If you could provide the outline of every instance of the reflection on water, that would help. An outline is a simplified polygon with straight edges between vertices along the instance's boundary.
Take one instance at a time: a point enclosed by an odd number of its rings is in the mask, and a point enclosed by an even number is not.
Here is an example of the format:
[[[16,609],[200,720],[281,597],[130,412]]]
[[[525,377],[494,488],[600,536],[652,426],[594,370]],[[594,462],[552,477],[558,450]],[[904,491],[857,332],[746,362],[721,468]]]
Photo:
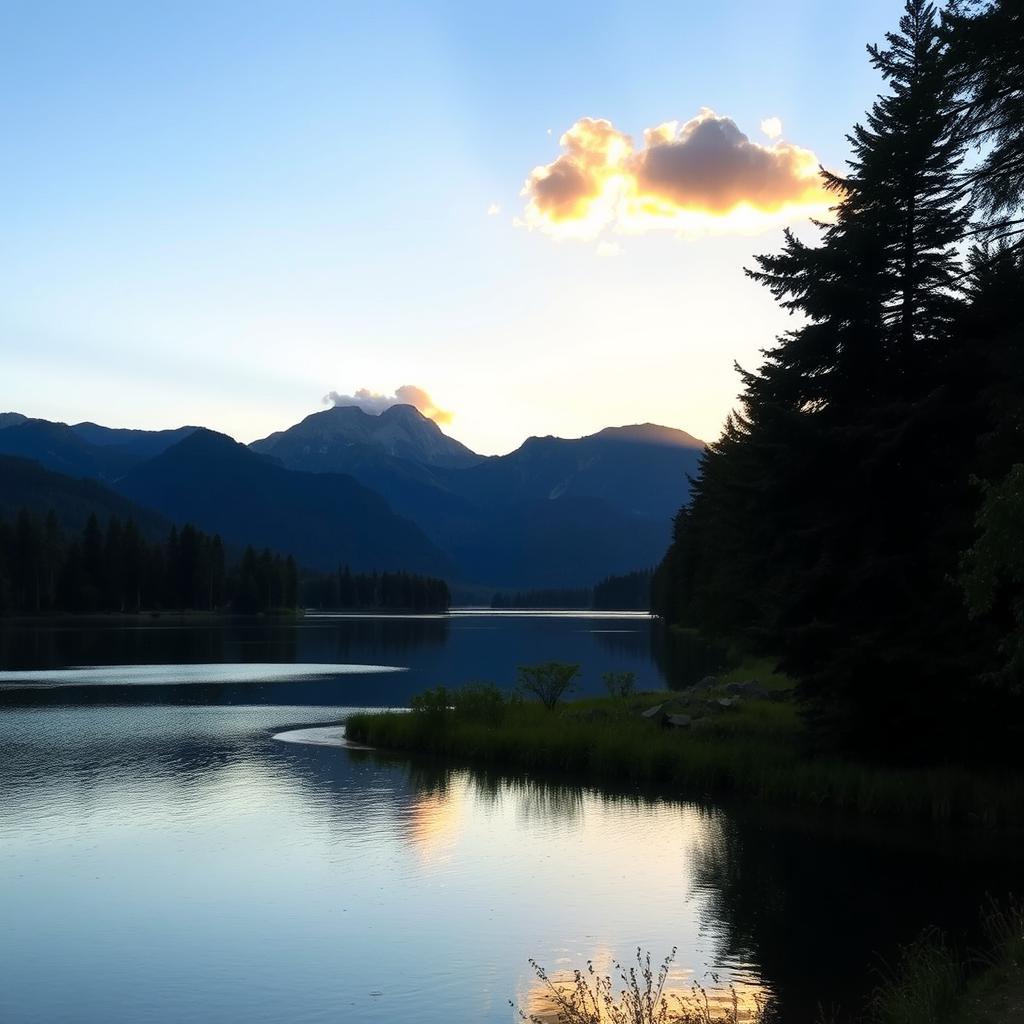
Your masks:
[[[311,664],[303,663],[291,665],[253,663],[237,664],[218,664],[93,666],[86,668],[0,671],[0,689],[20,689],[93,686],[102,687],[163,686],[280,682],[314,679],[322,676],[379,674],[405,671],[400,667],[377,665],[339,664]]]
[[[485,611],[436,616],[313,615],[298,619],[118,619],[0,622],[0,704],[22,701],[6,684],[27,681],[14,673],[32,673],[33,681],[79,686],[83,691],[69,698],[81,703],[120,701],[181,702],[181,693],[161,685],[189,681],[207,687],[189,692],[188,700],[221,703],[275,702],[294,704],[403,706],[415,692],[440,684],[459,686],[470,681],[488,681],[509,689],[516,684],[518,665],[554,660],[581,664],[579,693],[603,693],[601,675],[608,671],[633,671],[639,690],[687,685],[723,666],[724,654],[691,635],[664,630],[660,622],[640,613],[521,613]],[[398,666],[407,670],[402,678],[366,679],[366,673],[333,672],[305,689],[300,678],[273,677],[272,665],[332,665]],[[141,698],[137,692],[90,694],[90,682],[107,684],[118,681],[117,667],[134,669],[121,680],[129,684],[145,682],[155,689]],[[144,679],[138,666],[153,666],[152,678]],[[162,666],[177,672],[163,676],[155,669]],[[81,669],[104,669],[92,677]],[[339,685],[325,685],[334,674]]]
[[[672,986],[777,993],[789,1024],[813,1020],[819,999],[857,1000],[870,978],[866,967],[929,923],[954,929],[973,919],[987,892],[1007,892],[1020,877],[1016,847],[950,835],[906,836],[897,828],[787,817],[766,809],[598,793],[584,788],[446,768],[438,761],[405,761],[374,752],[274,741],[275,734],[304,727],[335,728],[351,707],[401,701],[410,676],[426,677],[423,660],[408,672],[370,676],[331,673],[311,680],[151,687],[82,687],[2,692],[0,711],[0,1021],[146,1023],[413,1020],[433,1024],[511,1022],[510,997],[526,1009],[541,997],[527,962],[531,956],[558,977],[586,963],[628,958],[637,946],[658,957],[678,946]],[[579,641],[606,661],[610,653],[592,632],[568,633],[564,620],[516,620],[506,637],[492,619],[448,625],[449,641],[415,647],[416,659],[458,654],[465,668],[478,656],[475,637],[502,659]],[[291,627],[292,661],[272,669],[286,674],[301,663],[331,664],[324,651],[348,644],[363,664],[403,664],[402,659],[365,657],[376,637],[338,641],[336,625]],[[266,664],[267,634],[242,626],[222,648],[240,664]],[[239,660],[243,641],[259,654]]]
[[[7,754],[0,782],[0,960],[6,968],[0,991],[0,1019],[7,1021],[231,1021],[330,1020],[456,1022],[510,1021],[509,1002],[529,981],[527,959],[580,962],[600,946],[618,950],[639,942],[660,950],[678,942],[695,970],[714,960],[716,938],[701,927],[688,867],[711,814],[694,806],[601,797],[589,791],[413,766],[368,753],[274,742],[272,735],[289,724],[338,721],[345,709],[288,707],[39,707],[8,708],[0,714],[0,746]],[[638,900],[636,880],[655,891]]]

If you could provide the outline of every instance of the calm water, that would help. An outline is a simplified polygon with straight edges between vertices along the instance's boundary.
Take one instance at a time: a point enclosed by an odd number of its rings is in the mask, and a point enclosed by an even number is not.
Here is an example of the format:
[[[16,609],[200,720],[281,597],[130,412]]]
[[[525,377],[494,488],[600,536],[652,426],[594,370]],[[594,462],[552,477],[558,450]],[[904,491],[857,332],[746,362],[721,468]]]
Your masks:
[[[511,681],[516,664],[551,657],[581,661],[592,684],[604,668],[632,668],[647,683],[711,654],[664,655],[644,620],[488,616],[433,620],[342,620],[288,627],[0,628],[0,1022],[358,1021],[512,1022],[511,998],[529,1010],[540,1004],[528,957],[556,970],[623,957],[639,944],[658,955],[678,946],[673,985],[775,992],[791,1021],[810,1020],[819,998],[858,998],[876,951],[889,952],[927,922],[957,927],[972,919],[985,893],[1012,889],[1020,864],[1009,844],[936,835],[912,839],[896,830],[786,819],[761,808],[602,796],[582,788],[500,779],[349,750],[278,742],[273,734],[291,727],[339,722],[353,705],[397,705],[425,684],[480,678]],[[345,670],[332,664],[375,666],[375,672]],[[258,682],[239,682],[242,662]]]

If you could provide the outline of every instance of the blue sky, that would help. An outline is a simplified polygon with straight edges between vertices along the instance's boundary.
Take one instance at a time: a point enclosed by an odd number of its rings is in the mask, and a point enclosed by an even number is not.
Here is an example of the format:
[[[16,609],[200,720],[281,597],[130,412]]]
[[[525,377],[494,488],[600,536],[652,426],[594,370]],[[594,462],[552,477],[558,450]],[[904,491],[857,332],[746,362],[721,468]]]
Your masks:
[[[8,3],[0,5],[0,407],[54,419],[156,427],[198,422],[251,441],[317,410],[325,392],[418,385],[456,415],[449,432],[484,452],[508,451],[532,433],[577,436],[610,424],[656,421],[715,437],[738,389],[733,359],[750,365],[786,322],[767,293],[741,275],[752,254],[778,247],[781,228],[680,236],[676,231],[608,232],[603,240],[562,240],[522,226],[526,176],[560,156],[559,136],[582,117],[607,119],[639,142],[645,129],[710,108],[763,145],[762,119],[781,118],[785,139],[837,167],[847,154],[844,136],[879,88],[863,49],[898,21],[897,3],[542,4],[138,3]]]

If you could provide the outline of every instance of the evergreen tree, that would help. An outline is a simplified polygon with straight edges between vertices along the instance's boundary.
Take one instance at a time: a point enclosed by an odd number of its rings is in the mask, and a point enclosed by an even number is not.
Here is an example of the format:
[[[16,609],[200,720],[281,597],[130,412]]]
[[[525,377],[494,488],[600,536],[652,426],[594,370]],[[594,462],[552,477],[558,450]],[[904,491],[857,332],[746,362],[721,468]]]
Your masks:
[[[824,732],[848,741],[892,747],[936,702],[924,685],[939,680],[949,693],[952,653],[932,650],[927,615],[941,608],[942,623],[959,615],[958,597],[951,583],[952,549],[936,559],[936,503],[951,499],[961,504],[967,477],[951,481],[946,459],[958,443],[948,378],[962,272],[956,246],[972,216],[957,175],[964,148],[933,6],[909,0],[898,31],[868,52],[888,89],[849,137],[853,155],[846,176],[822,172],[837,201],[834,222],[823,226],[816,247],[787,232],[782,253],[759,258],[751,275],[806,321],[766,352],[762,369],[742,375],[741,408],[706,454],[688,507],[676,521],[676,540],[654,586],[659,608],[724,633],[746,632],[751,640],[783,654]],[[922,672],[921,651],[933,658]]]

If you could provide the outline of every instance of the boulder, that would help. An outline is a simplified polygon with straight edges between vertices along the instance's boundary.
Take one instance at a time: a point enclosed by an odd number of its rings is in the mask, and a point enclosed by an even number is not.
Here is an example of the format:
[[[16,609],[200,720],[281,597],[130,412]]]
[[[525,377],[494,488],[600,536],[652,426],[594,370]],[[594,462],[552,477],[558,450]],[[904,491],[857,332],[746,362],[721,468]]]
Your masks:
[[[680,728],[684,728],[689,726],[693,720],[691,716],[684,714],[670,714],[665,717],[663,724],[668,727]]]
[[[642,717],[649,718],[653,718],[659,715],[664,707],[664,704],[658,704],[642,712]]]

